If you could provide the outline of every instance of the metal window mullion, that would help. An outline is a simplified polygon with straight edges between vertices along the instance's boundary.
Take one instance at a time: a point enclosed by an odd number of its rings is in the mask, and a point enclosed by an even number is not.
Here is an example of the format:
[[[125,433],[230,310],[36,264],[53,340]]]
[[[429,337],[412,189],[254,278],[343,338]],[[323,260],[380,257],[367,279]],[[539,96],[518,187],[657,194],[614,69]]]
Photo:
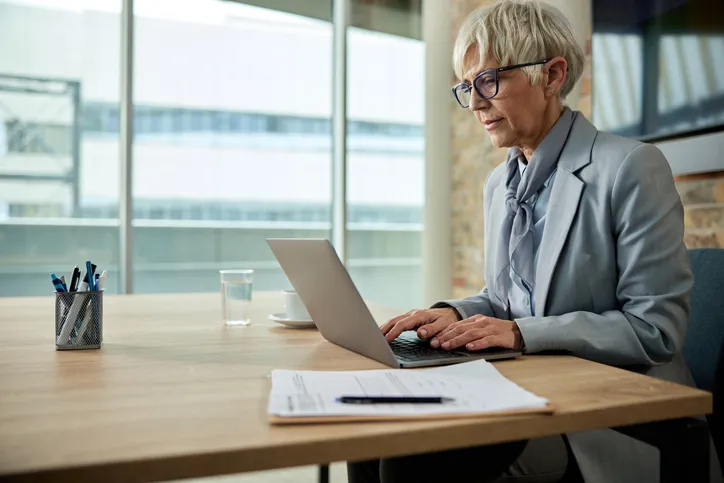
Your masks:
[[[132,226],[133,206],[133,180],[132,176],[133,170],[132,144],[133,140],[133,100],[134,16],[134,0],[123,0],[123,4],[121,16],[121,66],[120,99],[120,140],[119,144],[120,176],[119,203],[120,238],[119,243],[120,293],[133,293],[133,230]]]
[[[345,265],[347,261],[347,151],[346,127],[347,115],[347,33],[349,0],[333,0],[333,86],[332,120],[333,134],[332,181],[332,242],[340,259]]]

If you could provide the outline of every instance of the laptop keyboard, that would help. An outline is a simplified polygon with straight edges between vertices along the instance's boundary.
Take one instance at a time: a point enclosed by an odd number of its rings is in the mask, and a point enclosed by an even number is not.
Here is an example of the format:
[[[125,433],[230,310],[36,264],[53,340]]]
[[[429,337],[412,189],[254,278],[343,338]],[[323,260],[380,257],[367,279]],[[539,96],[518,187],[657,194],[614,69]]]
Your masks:
[[[466,354],[463,352],[451,351],[447,351],[430,347],[427,342],[421,342],[399,338],[390,343],[390,347],[395,355],[402,359],[410,361],[419,360],[458,358]]]

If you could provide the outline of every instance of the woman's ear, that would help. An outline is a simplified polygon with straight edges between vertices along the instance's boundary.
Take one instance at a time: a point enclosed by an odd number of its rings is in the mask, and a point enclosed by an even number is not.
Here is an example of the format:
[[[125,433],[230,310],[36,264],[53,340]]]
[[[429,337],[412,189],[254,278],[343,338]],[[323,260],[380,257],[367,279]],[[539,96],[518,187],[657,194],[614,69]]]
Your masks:
[[[550,96],[558,95],[560,92],[567,75],[567,62],[563,57],[557,56],[548,61],[546,65],[547,74],[544,78],[545,83],[544,88],[547,97]]]

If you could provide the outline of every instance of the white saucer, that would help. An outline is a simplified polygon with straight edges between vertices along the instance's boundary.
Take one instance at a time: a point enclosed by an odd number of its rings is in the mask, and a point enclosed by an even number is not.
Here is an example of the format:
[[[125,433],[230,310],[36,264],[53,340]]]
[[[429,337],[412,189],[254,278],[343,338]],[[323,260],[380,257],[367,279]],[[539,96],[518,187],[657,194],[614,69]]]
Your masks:
[[[311,319],[303,320],[294,320],[287,317],[285,313],[274,313],[276,314],[271,314],[267,317],[273,321],[281,324],[287,327],[294,328],[312,328],[316,327],[315,323]]]

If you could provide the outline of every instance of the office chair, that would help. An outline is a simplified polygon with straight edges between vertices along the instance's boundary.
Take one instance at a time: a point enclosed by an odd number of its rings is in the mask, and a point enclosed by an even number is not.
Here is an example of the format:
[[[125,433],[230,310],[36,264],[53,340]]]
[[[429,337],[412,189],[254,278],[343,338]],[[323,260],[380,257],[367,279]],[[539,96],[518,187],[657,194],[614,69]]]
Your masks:
[[[724,341],[720,349],[718,364],[713,387],[713,412],[708,418],[711,433],[719,460],[721,466],[724,456]]]
[[[720,461],[724,458],[724,437],[722,425],[722,407],[724,397],[722,383],[724,373],[724,249],[690,249],[689,255],[694,276],[694,285],[691,295],[691,312],[683,351],[685,359],[690,369],[697,387],[704,390],[713,392],[714,412],[707,417],[708,423]]]
[[[704,446],[705,436],[711,433],[720,462],[724,459],[724,374],[724,249],[693,249],[688,252],[694,276],[694,284],[691,296],[691,308],[683,354],[698,388],[713,392],[713,413],[707,416],[708,428],[704,421],[692,418],[672,422],[668,425],[643,425],[615,428],[619,432],[659,448],[662,454],[661,482],[698,481],[708,481],[708,445]],[[680,467],[675,458],[669,458],[665,455],[677,451],[677,447],[670,444],[677,439],[687,439],[699,445],[689,444],[687,459],[693,461],[689,469],[698,474],[687,474],[685,469]],[[563,481],[579,483],[582,479],[575,466],[570,465]],[[573,456],[569,448],[569,459]]]

